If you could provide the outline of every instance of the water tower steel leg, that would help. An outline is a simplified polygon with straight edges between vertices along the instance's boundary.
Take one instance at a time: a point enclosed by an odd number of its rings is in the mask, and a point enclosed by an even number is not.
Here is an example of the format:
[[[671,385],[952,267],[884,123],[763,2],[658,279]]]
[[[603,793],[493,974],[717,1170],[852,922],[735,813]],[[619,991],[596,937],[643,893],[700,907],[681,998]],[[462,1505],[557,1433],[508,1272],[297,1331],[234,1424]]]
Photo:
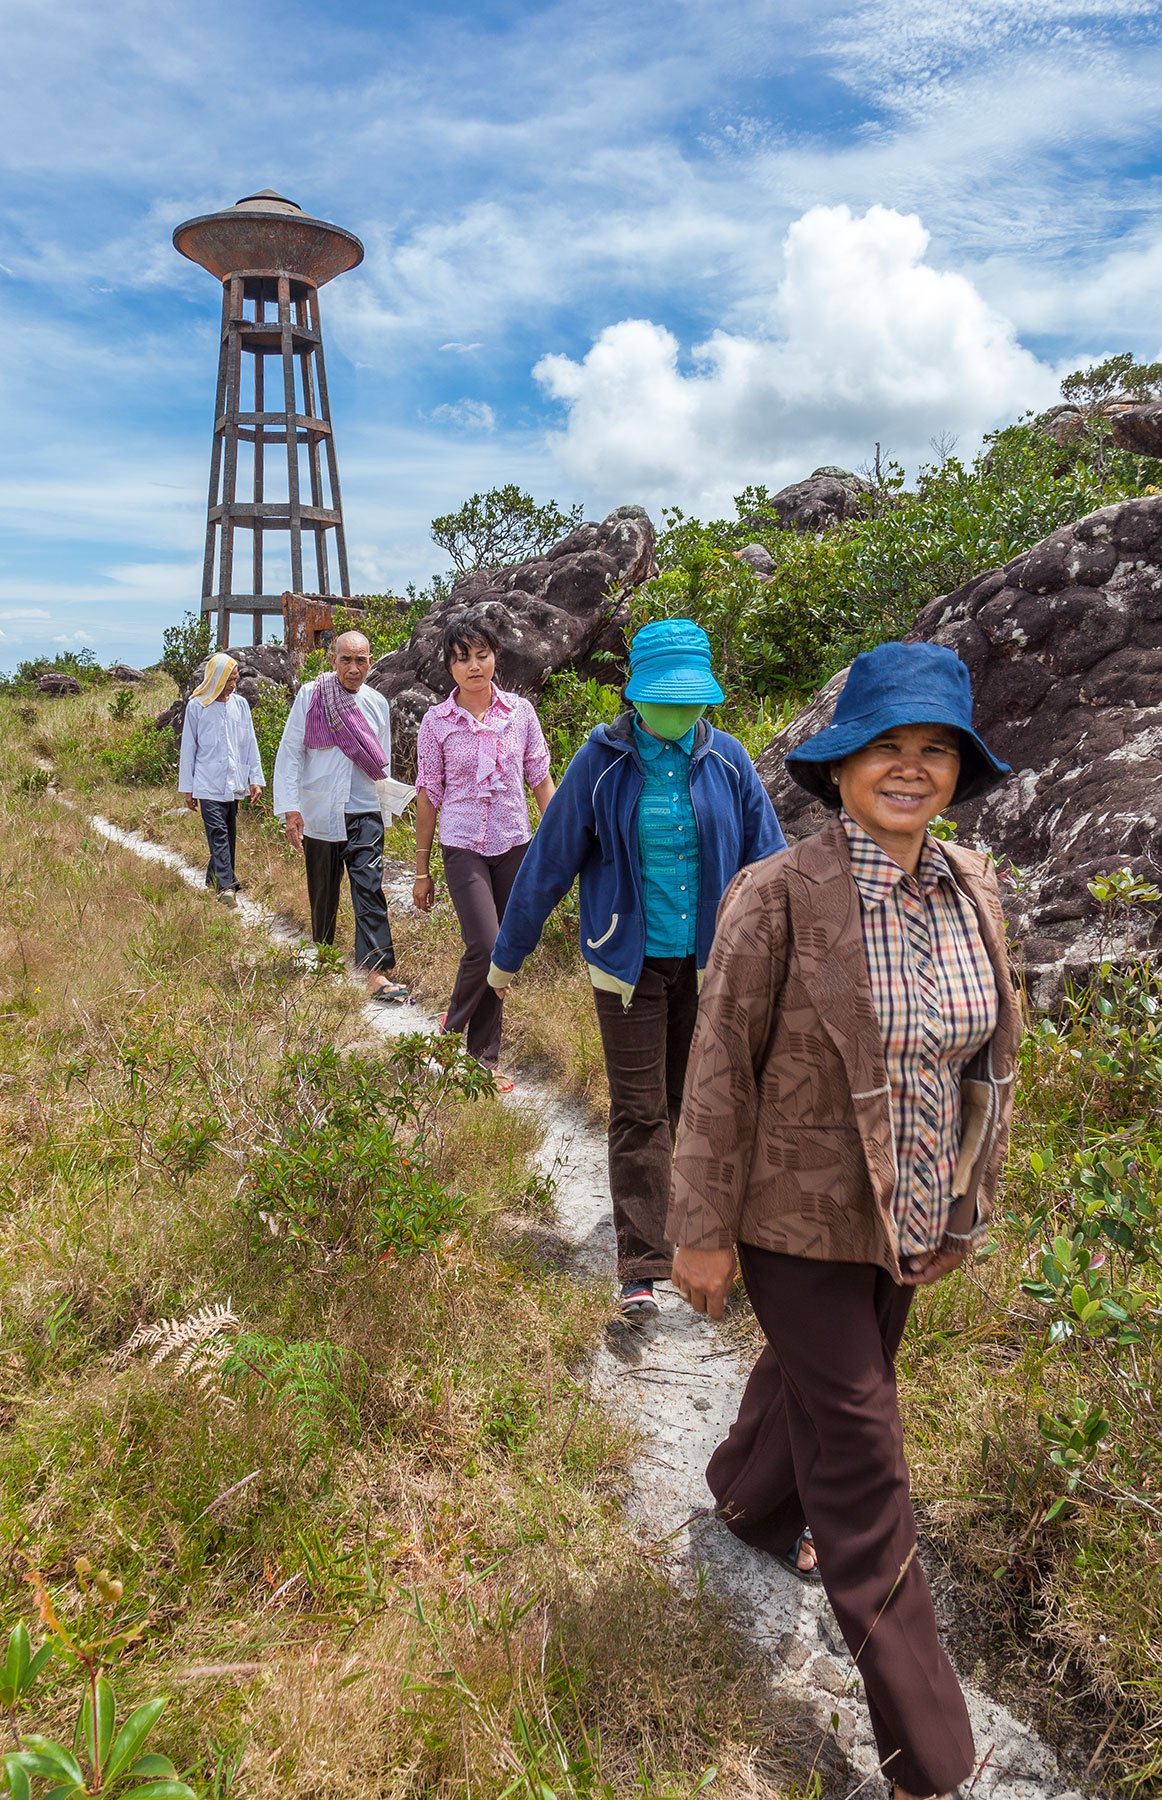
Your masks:
[[[313,427],[318,418],[317,403],[313,373],[313,356],[308,351],[300,357],[305,414],[312,423],[307,429],[307,438],[311,502],[313,509],[323,509],[326,505],[323,493],[319,441],[319,432]],[[325,596],[330,593],[328,560],[325,525],[316,520],[314,524],[315,555],[317,576],[317,591]]]
[[[264,495],[264,463],[265,435],[262,421],[265,403],[265,355],[257,348],[254,355],[254,411],[255,415],[254,446],[253,495],[255,509],[253,532],[252,575],[252,593],[259,597],[264,591],[264,541],[261,511]],[[262,614],[256,613],[253,619],[252,642],[258,645],[262,640]],[[257,312],[260,319],[264,308],[261,297],[257,303]]]
[[[237,461],[243,283],[241,277],[231,276],[229,284],[228,359],[224,433],[225,438],[222,481],[221,520],[221,538],[219,564],[219,647],[228,648],[230,623],[229,602],[233,584],[234,512],[236,501]]]
[[[317,290],[312,290],[310,297],[310,317],[317,339],[316,362],[319,402],[319,417],[328,426],[325,439],[330,493],[330,506],[337,518],[335,530],[339,596],[350,595],[350,587],[337,462],[328,396],[318,296]]]
[[[213,514],[218,504],[222,461],[223,421],[227,391],[229,295],[228,284],[224,283],[221,332],[208,494],[207,523],[202,582],[202,612],[209,612],[214,590],[214,573],[217,524]],[[223,621],[219,614],[219,638]]]
[[[280,274],[278,278],[278,312],[280,329],[284,390],[288,479],[288,523],[290,536],[291,588],[294,593],[303,593],[301,526],[301,502],[299,485],[298,438],[296,415],[293,334],[289,278]]]

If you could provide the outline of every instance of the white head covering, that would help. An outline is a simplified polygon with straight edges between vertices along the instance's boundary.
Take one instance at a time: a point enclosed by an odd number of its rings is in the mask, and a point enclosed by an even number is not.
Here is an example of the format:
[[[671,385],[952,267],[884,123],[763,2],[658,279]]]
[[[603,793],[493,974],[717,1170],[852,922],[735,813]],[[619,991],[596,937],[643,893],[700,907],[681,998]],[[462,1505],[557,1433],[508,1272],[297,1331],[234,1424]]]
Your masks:
[[[225,652],[216,652],[209,658],[203,679],[199,685],[193,689],[190,698],[199,700],[206,707],[218,698],[230,677],[231,673],[238,669],[238,662]]]

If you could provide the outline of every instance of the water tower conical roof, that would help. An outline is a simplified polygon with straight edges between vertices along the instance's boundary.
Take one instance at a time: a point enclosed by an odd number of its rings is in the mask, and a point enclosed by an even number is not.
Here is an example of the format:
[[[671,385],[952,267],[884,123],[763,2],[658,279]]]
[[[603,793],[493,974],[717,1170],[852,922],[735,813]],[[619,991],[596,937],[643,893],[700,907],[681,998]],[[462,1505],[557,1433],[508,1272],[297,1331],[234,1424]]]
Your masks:
[[[232,275],[285,275],[318,287],[361,263],[364,254],[363,245],[353,233],[307,214],[296,203],[268,189],[241,198],[234,206],[186,221],[173,231],[175,249],[222,280]]]

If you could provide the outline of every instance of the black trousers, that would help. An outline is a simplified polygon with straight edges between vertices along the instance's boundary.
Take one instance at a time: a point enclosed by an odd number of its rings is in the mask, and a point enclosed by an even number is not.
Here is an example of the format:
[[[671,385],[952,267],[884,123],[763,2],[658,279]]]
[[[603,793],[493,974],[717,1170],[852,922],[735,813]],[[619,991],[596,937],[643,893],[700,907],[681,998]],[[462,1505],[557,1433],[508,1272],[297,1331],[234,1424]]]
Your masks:
[[[236,834],[238,804],[236,800],[226,801],[203,799],[198,802],[210,853],[206,874],[206,887],[220,891],[231,891],[239,886],[235,872]]]
[[[739,1256],[748,1294],[767,1342],[751,1374],[736,1421],[708,1464],[707,1479],[731,1530],[750,1545],[781,1555],[810,1521],[824,1586],[849,1649],[858,1666],[885,1775],[913,1795],[946,1794],[972,1771],[975,1746],[957,1678],[939,1641],[930,1590],[916,1553],[916,1536],[893,1365],[913,1294],[879,1267],[786,1256],[740,1243]]]
[[[396,964],[382,884],[384,827],[380,813],[347,814],[345,842],[332,842],[305,837],[303,841],[313,942],[333,945],[344,867],[349,880],[355,923],[355,963],[365,970],[389,970]]]
[[[673,1254],[664,1232],[671,1177],[673,1148],[698,1004],[697,968],[693,955],[685,958],[647,958],[628,1010],[617,993],[593,989],[610,1091],[608,1166],[617,1242],[619,1280],[670,1278]]]
[[[464,847],[445,845],[442,850],[445,878],[458,918],[464,948],[445,1021],[445,1029],[465,1033],[465,1046],[469,1054],[486,1067],[495,1068],[499,1059],[503,1004],[496,991],[488,985],[487,977],[501,917],[528,847],[526,842],[496,856],[486,856]]]

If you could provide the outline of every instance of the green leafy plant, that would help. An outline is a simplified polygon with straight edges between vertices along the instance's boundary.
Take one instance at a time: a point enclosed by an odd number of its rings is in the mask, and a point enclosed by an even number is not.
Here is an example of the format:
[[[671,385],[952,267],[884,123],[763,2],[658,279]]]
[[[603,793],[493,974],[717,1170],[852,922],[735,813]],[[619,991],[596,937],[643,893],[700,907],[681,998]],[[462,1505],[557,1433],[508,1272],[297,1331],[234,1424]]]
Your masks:
[[[140,723],[122,743],[107,747],[100,752],[101,761],[118,782],[133,786],[169,786],[176,780],[179,760],[179,740],[173,728],[167,725],[159,728],[149,719]]]
[[[403,1037],[387,1062],[362,1056],[340,1057],[332,1048],[289,1059],[276,1090],[272,1135],[253,1160],[240,1202],[269,1236],[330,1260],[348,1252],[378,1260],[410,1255],[432,1244],[460,1218],[464,1203],[444,1190],[433,1170],[442,1142],[444,1104],[453,1096],[476,1097],[488,1091],[489,1074],[467,1056],[455,1038],[431,1038],[418,1034]]]
[[[122,721],[131,718],[138,709],[138,701],[136,695],[127,686],[118,689],[109,705],[109,716],[116,721]]]
[[[162,639],[163,651],[159,667],[171,677],[183,693],[190,687],[195,669],[210,654],[212,642],[212,623],[210,614],[187,612],[181,623],[164,629]]]
[[[51,1636],[33,1655],[26,1628],[20,1623],[11,1632],[0,1693],[11,1712],[24,1703],[35,1680],[54,1656],[81,1677],[82,1690],[72,1748],[38,1733],[20,1732],[21,1749],[3,1757],[8,1800],[33,1800],[34,1784],[49,1783],[42,1800],[84,1800],[97,1796],[120,1800],[197,1800],[168,1757],[144,1748],[169,1700],[163,1696],[141,1703],[119,1724],[114,1689],[103,1668],[109,1658],[141,1638],[142,1622],[118,1624],[123,1598],[122,1582],[79,1556],[74,1567],[83,1602],[80,1625],[66,1626],[38,1571],[29,1576],[37,1595],[41,1617]]]

